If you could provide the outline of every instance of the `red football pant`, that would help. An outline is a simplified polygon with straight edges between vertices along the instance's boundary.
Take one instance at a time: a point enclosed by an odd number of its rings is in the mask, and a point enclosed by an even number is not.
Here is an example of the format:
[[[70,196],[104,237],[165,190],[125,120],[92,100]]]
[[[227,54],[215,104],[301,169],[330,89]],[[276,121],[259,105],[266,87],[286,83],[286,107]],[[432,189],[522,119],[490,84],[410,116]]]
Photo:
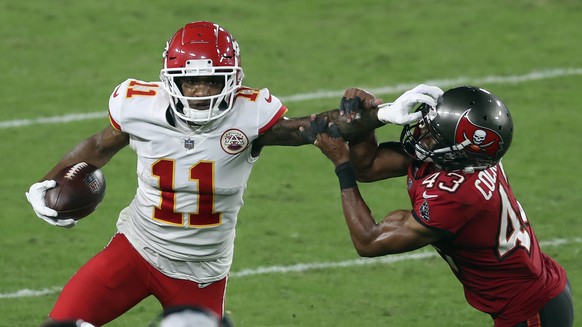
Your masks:
[[[81,267],[65,286],[49,316],[56,321],[80,319],[98,326],[103,325],[118,317],[147,297],[153,295],[158,299],[164,309],[175,306],[196,306],[208,308],[222,317],[223,311],[227,277],[202,288],[196,282],[171,278],[163,274],[144,260],[129,242],[123,234],[116,234],[106,248]],[[159,313],[151,313],[154,318]]]

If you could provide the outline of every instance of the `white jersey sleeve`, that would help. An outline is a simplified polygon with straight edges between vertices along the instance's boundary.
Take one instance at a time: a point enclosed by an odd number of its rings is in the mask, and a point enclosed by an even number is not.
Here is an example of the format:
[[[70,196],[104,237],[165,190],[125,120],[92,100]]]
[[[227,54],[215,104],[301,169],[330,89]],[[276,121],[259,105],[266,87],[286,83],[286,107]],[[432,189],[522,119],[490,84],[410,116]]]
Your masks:
[[[109,101],[109,108],[108,113],[111,125],[117,130],[121,130],[121,127],[119,123],[121,120],[121,107],[124,103],[124,97],[120,96],[120,92],[126,91],[128,85],[130,81],[129,79],[121,83],[122,84],[117,85],[113,92],[110,96]]]
[[[238,96],[248,97],[251,99],[255,98],[259,108],[263,108],[258,113],[258,120],[259,134],[263,133],[269,129],[280,119],[284,116],[287,111],[287,109],[278,98],[272,95],[267,88],[261,89],[261,90],[246,88],[244,88],[239,91]]]
[[[146,110],[154,110],[165,115],[163,108],[169,106],[169,99],[162,87],[160,82],[146,82],[133,79],[127,79],[116,87],[110,97],[109,102],[109,115],[110,121],[113,127],[118,130],[124,131],[123,127],[123,123],[126,116],[130,117],[138,112],[138,115],[143,115]]]

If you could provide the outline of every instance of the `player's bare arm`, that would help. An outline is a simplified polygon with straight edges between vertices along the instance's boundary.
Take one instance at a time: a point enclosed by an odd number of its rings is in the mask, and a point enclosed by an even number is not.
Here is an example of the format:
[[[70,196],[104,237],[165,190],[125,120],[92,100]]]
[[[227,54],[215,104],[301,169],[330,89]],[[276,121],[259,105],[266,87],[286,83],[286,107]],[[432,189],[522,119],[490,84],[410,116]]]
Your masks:
[[[257,145],[263,146],[268,145],[298,146],[311,143],[299,129],[303,128],[307,134],[315,134],[311,129],[309,116],[304,117],[290,118],[283,118],[273,125],[273,127],[263,134],[257,140]],[[337,125],[342,136],[349,140],[362,135],[373,129],[384,125],[376,118],[375,109],[370,109],[366,114],[362,114],[360,120],[348,122],[345,115],[341,115],[339,110],[333,110],[324,112],[316,115],[319,121],[328,122],[333,122]]]
[[[378,145],[375,134],[372,130],[366,137],[359,142],[349,142],[350,156],[350,161],[354,169],[358,181],[363,182],[369,182],[396,177],[404,176],[412,159],[404,153],[399,142],[386,142]]]
[[[350,140],[350,160],[359,182],[370,182],[405,175],[412,158],[403,151],[400,142],[388,142],[378,145],[374,130],[370,130],[365,134]],[[378,103],[377,118],[380,122],[400,125],[420,120],[420,113],[414,109],[421,104],[436,105],[436,101],[443,92],[440,88],[422,84],[404,93],[393,102],[384,104]],[[360,108],[365,108],[365,100],[360,100],[357,94],[351,94],[347,91],[345,92],[352,98],[342,99],[341,106],[345,111],[356,111]],[[360,112],[370,112],[360,110]]]
[[[355,248],[360,256],[373,257],[393,253],[407,252],[437,241],[440,235],[418,223],[409,211],[399,210],[389,213],[382,222],[376,223],[369,208],[360,194],[350,162],[350,149],[344,140],[340,137],[334,138],[326,133],[318,134],[315,144],[335,165],[340,182],[343,212]],[[387,153],[386,159],[396,151],[383,149],[377,153]]]
[[[116,129],[109,125],[100,132],[82,141],[67,153],[60,162],[52,168],[42,180],[50,179],[59,171],[63,168],[71,164],[83,161],[94,165],[100,168],[106,164],[116,153],[129,144],[129,135]]]
[[[356,88],[351,88],[346,90],[340,104],[340,109],[323,112],[316,115],[317,121],[326,125],[333,122],[338,127],[341,134],[346,140],[351,140],[363,137],[370,131],[385,124],[377,119],[377,106],[383,102],[367,91]],[[297,146],[312,143],[318,131],[313,131],[310,115],[305,117],[289,118],[282,118],[267,131],[258,138],[253,145],[255,149],[260,150],[264,145],[270,145]],[[305,135],[311,135],[311,138],[306,138]]]
[[[349,230],[352,241],[356,250],[360,256],[367,257],[372,257],[411,251],[435,242],[439,240],[440,236],[439,234],[419,224],[412,215],[411,211],[405,210],[397,210],[389,213],[381,222],[377,223],[372,216],[370,210],[360,194],[359,190],[357,186],[352,188],[342,190],[342,206],[345,220]]]

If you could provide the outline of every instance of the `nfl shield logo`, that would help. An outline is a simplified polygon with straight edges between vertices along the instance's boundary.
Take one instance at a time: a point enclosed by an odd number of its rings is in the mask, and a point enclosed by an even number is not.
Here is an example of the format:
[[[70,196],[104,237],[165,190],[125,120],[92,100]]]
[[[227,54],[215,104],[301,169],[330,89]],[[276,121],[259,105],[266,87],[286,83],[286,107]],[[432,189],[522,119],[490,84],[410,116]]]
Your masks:
[[[188,138],[184,140],[184,147],[188,150],[192,150],[194,148],[194,144],[195,144],[194,140]]]

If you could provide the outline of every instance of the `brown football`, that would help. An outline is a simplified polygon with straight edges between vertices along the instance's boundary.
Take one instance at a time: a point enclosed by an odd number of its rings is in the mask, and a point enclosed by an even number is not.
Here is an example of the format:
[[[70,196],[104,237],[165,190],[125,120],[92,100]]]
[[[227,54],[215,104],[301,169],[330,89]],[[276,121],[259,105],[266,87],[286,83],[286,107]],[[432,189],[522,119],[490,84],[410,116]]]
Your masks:
[[[80,162],[69,166],[63,169],[52,178],[57,182],[56,187],[48,190],[45,198],[47,206],[58,212],[58,218],[63,219],[71,218],[77,220],[86,217],[94,211],[104,198],[106,185],[104,176],[101,170],[95,166],[84,162]]]

